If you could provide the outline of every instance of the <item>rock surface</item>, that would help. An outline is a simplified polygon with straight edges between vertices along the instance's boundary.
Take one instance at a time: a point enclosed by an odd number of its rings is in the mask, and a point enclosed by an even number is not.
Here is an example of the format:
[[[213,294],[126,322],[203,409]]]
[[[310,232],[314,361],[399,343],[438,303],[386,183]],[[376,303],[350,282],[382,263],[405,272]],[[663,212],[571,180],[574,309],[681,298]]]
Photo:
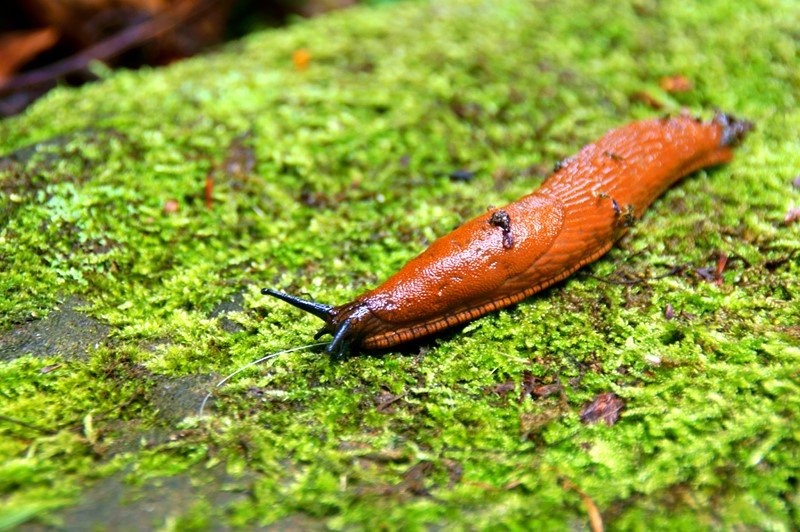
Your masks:
[[[358,8],[248,37],[209,55],[159,69],[114,73],[91,87],[57,89],[20,116],[0,122],[0,526],[205,529],[219,527],[584,529],[591,518],[615,529],[799,528],[800,421],[800,225],[782,223],[800,196],[792,182],[800,167],[800,71],[797,67],[800,5],[789,2],[589,1],[442,1]],[[381,282],[438,236],[492,205],[501,205],[533,190],[556,163],[618,124],[685,109],[708,118],[716,107],[754,121],[758,126],[728,165],[693,175],[661,197],[614,250],[583,272],[527,301],[415,346],[333,364],[316,348],[280,356],[237,374],[215,392],[203,418],[196,417],[198,403],[215,382],[265,355],[310,343],[319,322],[258,293],[266,285],[335,305]],[[580,411],[598,397],[613,397],[620,404],[611,423],[582,423]],[[662,79],[686,79],[687,91],[665,91]],[[309,63],[298,71],[291,56],[303,48]]]

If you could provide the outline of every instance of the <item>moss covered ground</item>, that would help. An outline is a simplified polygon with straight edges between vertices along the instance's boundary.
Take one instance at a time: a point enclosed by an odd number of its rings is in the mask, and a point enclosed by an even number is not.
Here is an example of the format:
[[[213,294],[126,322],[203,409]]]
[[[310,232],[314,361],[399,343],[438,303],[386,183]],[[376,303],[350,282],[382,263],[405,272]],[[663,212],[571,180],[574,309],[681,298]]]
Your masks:
[[[800,67],[800,4],[788,1],[630,2],[445,0],[349,10],[246,38],[211,54],[162,69],[112,73],[97,68],[104,81],[78,89],[57,89],[22,115],[0,124],[0,526],[164,529],[267,525],[312,528],[499,528],[588,528],[594,504],[606,525],[617,529],[751,527],[780,530],[800,527],[800,224],[784,224],[784,216],[800,197]],[[685,108],[708,118],[716,107],[758,124],[730,165],[697,173],[666,193],[611,253],[567,281],[518,305],[408,348],[333,363],[318,350],[292,353],[243,372],[214,394],[203,417],[196,416],[201,399],[219,378],[262,355],[311,342],[318,320],[258,293],[264,285],[338,304],[379,283],[434,239],[487,207],[515,199],[537,187],[555,163],[616,125]],[[611,391],[624,408],[614,424],[581,421],[584,405]],[[658,80],[679,74],[693,83],[688,92],[665,92]],[[305,47],[312,57],[306,70],[294,67],[291,53]],[[457,168],[476,173],[468,183],[447,178]],[[208,178],[215,182],[209,210],[203,192]],[[722,255],[728,259],[718,283],[713,274]]]

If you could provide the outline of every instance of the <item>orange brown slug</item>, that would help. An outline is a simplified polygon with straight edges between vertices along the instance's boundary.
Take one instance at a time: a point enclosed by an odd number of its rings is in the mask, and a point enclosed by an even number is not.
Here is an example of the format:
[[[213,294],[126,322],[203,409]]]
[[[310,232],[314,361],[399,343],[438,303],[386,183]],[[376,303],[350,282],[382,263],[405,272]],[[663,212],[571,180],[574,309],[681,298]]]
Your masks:
[[[563,279],[606,253],[655,199],[680,178],[702,168],[731,161],[733,149],[752,128],[752,124],[720,113],[707,123],[688,116],[639,121],[614,130],[560,164],[534,193],[472,219],[438,240],[381,285],[340,306],[328,306],[269,289],[261,291],[311,313],[326,322],[315,337],[328,333],[334,335],[326,351],[339,357],[349,349],[382,349],[425,336],[515,303]]]

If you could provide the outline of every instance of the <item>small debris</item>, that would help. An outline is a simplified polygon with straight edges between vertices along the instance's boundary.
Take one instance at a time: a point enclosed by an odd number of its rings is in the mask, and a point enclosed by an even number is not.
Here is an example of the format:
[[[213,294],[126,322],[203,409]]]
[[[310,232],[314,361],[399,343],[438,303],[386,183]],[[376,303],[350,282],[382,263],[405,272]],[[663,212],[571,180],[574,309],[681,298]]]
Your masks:
[[[659,83],[660,87],[665,91],[672,94],[686,92],[692,90],[693,84],[689,79],[681,75],[677,75],[673,76],[662,77]]]
[[[800,189],[800,174],[793,179],[792,183],[794,188],[799,189]]]
[[[471,171],[464,169],[460,169],[454,171],[449,174],[449,180],[456,182],[469,182],[475,177],[475,173]]]
[[[522,375],[521,386],[521,390],[519,400],[521,404],[526,397],[531,394],[537,383],[536,379],[532,373],[528,370],[524,370]]]
[[[387,413],[392,411],[391,406],[398,401],[405,397],[405,394],[400,394],[396,395],[386,390],[384,390],[375,398],[376,410],[381,413]]]
[[[540,384],[538,379],[528,370],[525,370],[522,375],[521,386],[521,394],[520,392],[519,402],[522,402],[529,395],[533,398],[546,398],[562,391],[562,384],[558,381],[548,384]]]
[[[565,410],[560,406],[555,407],[543,409],[539,412],[535,413],[521,413],[519,416],[520,436],[521,440],[534,441],[541,441],[540,435],[542,431],[548,424],[561,417]]]
[[[592,498],[573,482],[567,478],[563,478],[561,484],[563,489],[576,492],[581,498],[589,516],[589,522],[592,532],[603,532],[604,526],[601,514],[597,506],[594,502]]]
[[[204,192],[205,200],[205,204],[207,209],[212,209],[213,196],[214,182],[214,177],[212,173],[209,173],[206,178]]]
[[[724,253],[719,253],[717,256],[716,264],[714,268],[709,267],[695,268],[695,273],[705,281],[714,282],[717,286],[721,286],[723,281],[722,274],[728,261],[728,255]]]
[[[662,361],[661,357],[657,355],[651,354],[647,354],[644,358],[646,362],[654,366],[660,366]]]
[[[511,232],[511,220],[507,211],[501,209],[493,212],[489,220],[489,224],[501,228],[503,232],[503,245],[504,249],[511,249],[514,244],[513,236]]]
[[[597,395],[593,401],[584,405],[580,413],[580,418],[583,423],[589,424],[604,421],[608,426],[612,426],[618,421],[621,412],[625,405],[624,401],[612,392],[606,392]]]
[[[723,282],[722,274],[724,270],[728,260],[728,255],[720,252],[717,262],[715,273],[715,279],[717,286],[722,286]]]
[[[45,374],[47,374],[61,367],[62,364],[54,364],[46,366],[42,368],[41,367],[40,373]]]
[[[309,51],[304,48],[300,48],[302,49],[295,50],[292,55],[292,61],[297,71],[304,71],[308,68],[311,59],[311,55]]]
[[[443,463],[447,471],[448,475],[448,489],[452,489],[456,484],[460,482],[463,477],[463,467],[458,461],[450,459],[443,459]]]
[[[675,314],[674,309],[671,304],[667,303],[664,310],[664,315],[667,320],[671,320],[673,319]]]
[[[473,121],[480,117],[483,112],[483,108],[478,103],[472,102],[462,102],[456,99],[450,102],[450,109],[458,118],[466,120],[471,120]]]
[[[488,394],[493,393],[505,398],[507,395],[515,390],[515,383],[512,381],[505,381],[507,382],[500,383],[490,386],[484,387],[484,393]]]
[[[664,108],[664,104],[657,99],[646,91],[640,91],[631,95],[629,99],[633,102],[640,102],[654,110],[661,110]]]
[[[800,220],[800,208],[794,207],[789,209],[784,218],[783,224],[787,226]]]
[[[376,489],[374,493],[382,495],[407,496],[430,496],[429,492],[425,484],[428,479],[434,472],[434,465],[431,461],[423,460],[407,469],[402,475],[402,480],[397,484]]]
[[[253,148],[249,144],[249,140],[252,136],[252,132],[248,132],[234,138],[227,147],[226,153],[226,157],[221,166],[223,171],[228,175],[241,180],[246,179],[253,171],[257,162]]]
[[[562,387],[559,381],[554,383],[537,386],[531,391],[531,395],[537,398],[546,398],[562,391]]]
[[[707,267],[703,268],[695,268],[695,273],[704,280],[709,281],[716,281],[715,271]]]
[[[180,205],[178,201],[174,199],[171,199],[166,201],[163,207],[163,212],[166,214],[172,214],[177,213],[180,209]]]

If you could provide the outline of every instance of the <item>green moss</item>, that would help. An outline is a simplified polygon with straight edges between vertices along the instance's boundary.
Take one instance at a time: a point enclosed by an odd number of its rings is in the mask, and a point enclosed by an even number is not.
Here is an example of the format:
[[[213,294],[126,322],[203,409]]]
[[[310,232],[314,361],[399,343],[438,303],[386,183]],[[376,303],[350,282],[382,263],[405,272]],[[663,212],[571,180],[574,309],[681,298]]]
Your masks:
[[[186,484],[206,486],[189,502],[185,496],[142,525],[177,529],[276,523],[284,526],[419,528],[430,526],[532,528],[586,526],[587,509],[566,478],[588,493],[614,528],[751,527],[781,529],[800,527],[800,385],[799,226],[781,223],[800,195],[791,183],[800,168],[798,6],[789,1],[635,2],[604,6],[586,1],[511,2],[421,2],[348,10],[281,30],[257,34],[211,55],[157,70],[115,73],[96,85],[54,91],[21,116],[0,123],[0,369],[0,529],[26,521],[103,526],[93,509],[127,501],[92,496],[92,487],[116,479],[130,490],[156,490],[166,501]],[[334,364],[316,352],[294,353],[242,373],[214,395],[207,418],[186,417],[212,380],[264,355],[310,342],[318,322],[258,294],[262,285],[282,288],[326,302],[343,302],[384,279],[438,236],[470,217],[533,190],[554,164],[612,127],[657,113],[633,96],[643,90],[664,103],[666,113],[685,108],[709,117],[714,107],[754,120],[758,126],[728,166],[700,172],[666,193],[613,251],[580,274],[528,301],[411,348]],[[615,425],[581,423],[581,407],[608,390],[623,399],[626,408]],[[96,338],[53,326],[64,301],[89,324],[108,324]],[[540,385],[561,384],[561,393],[519,400],[524,379]],[[684,75],[695,85],[688,93],[668,94],[658,84],[667,75]],[[702,280],[694,270],[715,267],[720,253],[729,257],[721,285]],[[304,46],[313,56],[307,71],[295,71],[290,53]],[[463,167],[477,173],[470,183],[451,182],[446,174]],[[52,336],[47,344],[12,340],[32,331]],[[213,208],[205,206],[206,177],[214,178]],[[60,346],[96,342],[77,357]],[[247,498],[214,497],[233,488]]]

